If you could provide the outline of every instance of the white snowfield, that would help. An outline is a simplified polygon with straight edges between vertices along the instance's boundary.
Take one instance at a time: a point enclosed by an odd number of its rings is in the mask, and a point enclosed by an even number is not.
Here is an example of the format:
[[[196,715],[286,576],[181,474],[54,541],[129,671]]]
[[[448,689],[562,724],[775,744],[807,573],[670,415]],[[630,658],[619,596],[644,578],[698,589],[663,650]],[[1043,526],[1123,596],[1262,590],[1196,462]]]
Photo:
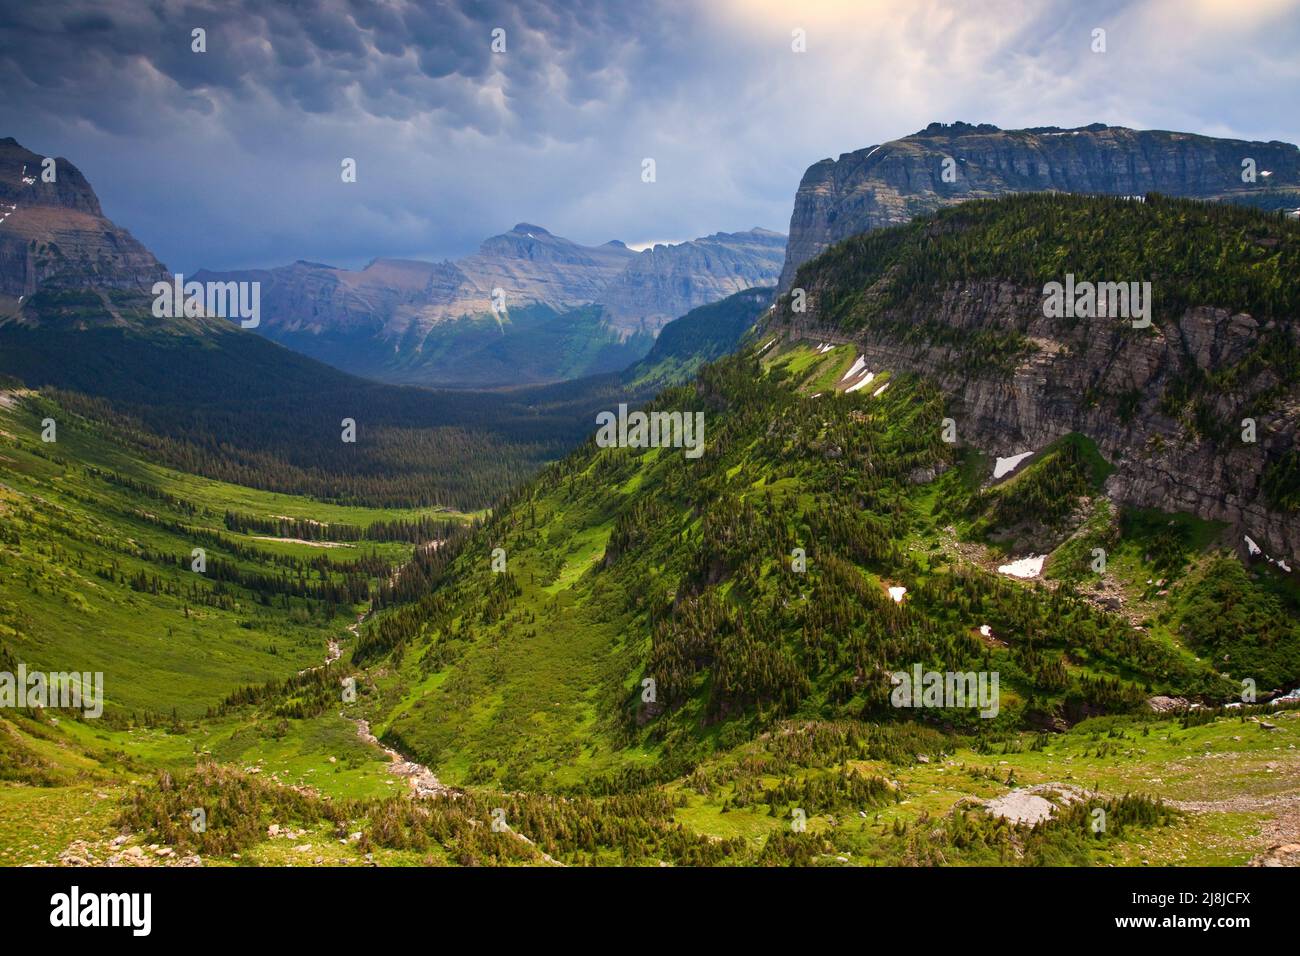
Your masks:
[[[1000,478],[1016,469],[1020,463],[1035,453],[1034,451],[1029,451],[1005,458],[997,458],[992,478],[996,479]]]
[[[990,625],[984,624],[979,627],[979,633],[986,638],[991,636],[992,633]]]
[[[778,339],[774,337],[759,349],[757,354],[762,354],[776,342]]]
[[[889,387],[889,383],[887,382],[882,385],[873,392],[873,397],[878,397]]]
[[[907,591],[906,587],[900,586],[893,586],[888,588],[889,597],[896,603],[901,603]]]
[[[831,350],[835,347],[833,343],[825,343],[820,345],[816,351],[816,354],[823,354]]]
[[[998,572],[1019,578],[1026,579],[1035,578],[1041,573],[1046,555],[1038,556],[1031,555],[1026,557],[998,567]]]
[[[875,373],[867,372],[865,376],[859,381],[845,389],[845,394],[855,392],[869,384],[875,377]]]
[[[865,356],[863,355],[858,357],[855,362],[842,378],[841,382],[846,381],[854,377],[865,368]]]

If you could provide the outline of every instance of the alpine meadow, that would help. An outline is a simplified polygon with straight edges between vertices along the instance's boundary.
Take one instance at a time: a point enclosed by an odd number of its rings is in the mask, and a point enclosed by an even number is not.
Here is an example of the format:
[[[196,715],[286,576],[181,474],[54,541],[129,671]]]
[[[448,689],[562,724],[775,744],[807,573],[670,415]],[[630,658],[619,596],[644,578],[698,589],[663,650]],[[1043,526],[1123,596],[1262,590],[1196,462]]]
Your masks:
[[[637,895],[633,884],[467,876],[464,868],[712,870],[702,892],[736,885],[736,868],[845,870],[767,885],[768,894],[842,893],[926,913],[912,868],[961,868],[940,896],[985,929],[1112,931],[1125,927],[1281,929],[1300,856],[1300,156],[1294,124],[1300,3],[1022,3],[718,3],[225,3],[58,2],[8,11],[0,30],[0,567],[0,863],[14,925],[168,937],[192,932],[191,894],[234,940],[260,926],[238,900],[275,892],[285,913],[335,898],[417,914],[425,891],[445,902],[523,894],[544,920],[547,894]],[[996,915],[992,895],[1040,902],[1041,913]],[[437,880],[422,890],[371,871],[391,866]],[[1050,877],[1061,868],[1097,870],[1086,883]]]

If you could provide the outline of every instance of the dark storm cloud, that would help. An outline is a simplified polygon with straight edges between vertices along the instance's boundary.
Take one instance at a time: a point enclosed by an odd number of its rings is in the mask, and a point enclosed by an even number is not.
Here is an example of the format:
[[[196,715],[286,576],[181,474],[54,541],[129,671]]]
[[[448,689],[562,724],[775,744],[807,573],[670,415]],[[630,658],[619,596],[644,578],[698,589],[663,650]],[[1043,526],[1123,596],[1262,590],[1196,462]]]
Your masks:
[[[378,255],[437,256],[469,252],[481,237],[527,219],[582,241],[673,239],[756,225],[785,229],[797,179],[810,162],[914,131],[934,119],[986,121],[1006,126],[1103,121],[1261,138],[1295,139],[1289,116],[1300,89],[1292,55],[1299,38],[1295,0],[1262,0],[1244,12],[1234,0],[1116,0],[1085,10],[1068,0],[988,0],[977,16],[957,1],[781,3],[776,0],[502,0],[415,3],[384,0],[328,0],[208,2],[47,0],[11,8],[0,28],[0,130],[38,151],[70,157],[91,178],[109,212],[178,269],[268,264],[301,257],[356,265]],[[1111,52],[1101,59],[1088,53],[1089,30],[1099,24],[1109,29]],[[338,173],[344,156],[358,160],[359,182],[342,185]],[[642,183],[639,164],[647,156],[658,163],[658,182]],[[791,29],[807,29],[808,53],[791,52]],[[207,31],[207,53],[191,52],[191,30]],[[489,49],[495,28],[506,30],[507,54]]]
[[[565,4],[563,12],[540,3],[386,4],[371,2],[256,2],[175,5],[123,3],[110,13],[78,10],[66,0],[24,9],[5,32],[5,51],[0,56],[6,77],[18,87],[61,89],[79,94],[58,104],[61,116],[113,131],[115,110],[104,110],[104,99],[159,97],[165,109],[169,92],[163,80],[184,91],[205,91],[210,97],[242,99],[261,94],[284,107],[323,112],[358,106],[353,92],[362,91],[361,109],[372,103],[383,117],[408,120],[443,109],[467,128],[497,131],[501,119],[484,110],[474,88],[498,80],[512,120],[528,131],[544,100],[585,103],[600,96],[600,82],[585,82],[612,65],[609,54],[626,50],[629,39],[653,31],[651,22],[637,22],[642,5]],[[494,56],[488,46],[494,28],[506,29],[508,56]],[[191,52],[190,32],[196,27],[206,30],[207,54]],[[557,83],[556,67],[575,70],[574,83]],[[546,133],[564,135],[564,129],[547,128]]]
[[[72,36],[76,36],[82,34],[112,30],[114,26],[113,20],[106,15],[99,13],[74,14],[61,21],[64,32]]]

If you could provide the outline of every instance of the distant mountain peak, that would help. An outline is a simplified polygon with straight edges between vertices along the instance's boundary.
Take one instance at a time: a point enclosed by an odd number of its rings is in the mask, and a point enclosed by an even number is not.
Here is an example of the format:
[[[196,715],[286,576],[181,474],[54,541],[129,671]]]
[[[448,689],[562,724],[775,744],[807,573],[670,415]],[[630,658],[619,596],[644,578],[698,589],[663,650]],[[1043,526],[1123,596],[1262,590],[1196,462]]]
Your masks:
[[[512,228],[511,232],[550,236],[549,231],[543,227],[525,222],[519,222]]]

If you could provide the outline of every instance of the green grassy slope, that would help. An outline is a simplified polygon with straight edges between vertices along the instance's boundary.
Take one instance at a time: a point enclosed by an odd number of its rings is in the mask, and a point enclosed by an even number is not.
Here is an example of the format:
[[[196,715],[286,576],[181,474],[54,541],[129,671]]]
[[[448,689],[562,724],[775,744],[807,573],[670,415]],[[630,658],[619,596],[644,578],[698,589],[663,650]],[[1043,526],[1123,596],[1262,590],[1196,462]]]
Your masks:
[[[1082,438],[1062,442],[997,489],[941,493],[910,478],[916,470],[953,464],[955,452],[938,439],[943,400],[923,383],[896,376],[886,392],[810,397],[834,356],[785,350],[762,365],[746,354],[704,369],[695,387],[665,392],[658,406],[706,410],[709,449],[695,462],[678,450],[582,449],[516,494],[456,555],[411,568],[429,593],[369,626],[357,653],[362,663],[389,662],[374,688],[379,725],[389,739],[454,781],[539,789],[589,785],[593,776],[647,768],[670,775],[785,718],[892,720],[887,672],[921,662],[935,670],[999,670],[1003,708],[996,722],[948,711],[936,720],[975,733],[1138,709],[1152,693],[1230,700],[1242,669],[1197,658],[1198,644],[1162,622],[1140,627],[1071,586],[1014,581],[964,554],[946,531],[953,509],[981,517],[967,523],[970,535],[1033,516],[1066,522],[1070,511],[1041,504],[1094,493],[1108,467]],[[1271,680],[1294,679],[1289,662],[1300,635],[1287,630],[1269,655]],[[1242,584],[1246,601],[1263,601],[1266,586],[1248,577]],[[654,679],[659,699],[649,707],[641,701],[641,681]],[[793,549],[807,553],[807,572],[792,571]],[[505,550],[506,571],[492,571],[492,549]],[[909,589],[899,605],[885,591],[894,584]],[[982,640],[981,624],[1001,639]]]
[[[413,545],[402,541],[347,540],[334,547],[230,531],[225,518],[230,511],[363,527],[377,521],[461,520],[447,511],[385,511],[327,504],[230,485],[144,463],[113,443],[94,424],[37,395],[7,392],[0,413],[0,640],[33,669],[103,671],[110,718],[176,713],[189,718],[219,703],[235,687],[289,674],[323,660],[328,639],[340,637],[369,599],[369,585],[408,557]],[[43,419],[57,421],[56,442],[41,441]],[[194,548],[206,551],[206,569],[201,575],[192,570]]]

